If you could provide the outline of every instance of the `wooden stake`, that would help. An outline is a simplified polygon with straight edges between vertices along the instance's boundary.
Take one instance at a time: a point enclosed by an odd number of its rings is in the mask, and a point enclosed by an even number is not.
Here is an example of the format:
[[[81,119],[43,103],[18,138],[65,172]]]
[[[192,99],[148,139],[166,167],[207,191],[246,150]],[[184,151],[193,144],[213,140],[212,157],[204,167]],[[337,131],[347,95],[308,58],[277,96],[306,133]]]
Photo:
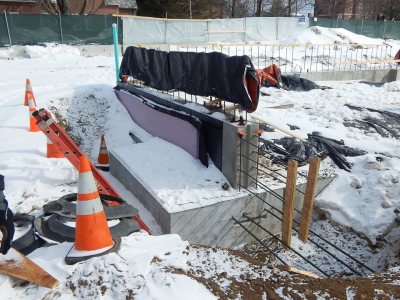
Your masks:
[[[287,179],[286,186],[284,194],[283,215],[282,234],[282,239],[284,243],[284,246],[287,250],[289,245],[290,248],[291,242],[291,235],[294,213],[294,205],[296,189],[297,172],[298,162],[290,159],[288,162]]]
[[[313,207],[315,194],[317,186],[318,177],[320,164],[320,159],[317,157],[312,157],[310,160],[309,170],[308,175],[305,193],[299,230],[299,239],[303,241],[303,242],[307,242],[308,234],[312,219]]]
[[[35,284],[49,288],[53,288],[58,286],[59,282],[53,277],[48,273],[25,256],[16,250],[11,248],[8,253],[4,256],[0,254],[0,272],[16,278],[28,281]]]

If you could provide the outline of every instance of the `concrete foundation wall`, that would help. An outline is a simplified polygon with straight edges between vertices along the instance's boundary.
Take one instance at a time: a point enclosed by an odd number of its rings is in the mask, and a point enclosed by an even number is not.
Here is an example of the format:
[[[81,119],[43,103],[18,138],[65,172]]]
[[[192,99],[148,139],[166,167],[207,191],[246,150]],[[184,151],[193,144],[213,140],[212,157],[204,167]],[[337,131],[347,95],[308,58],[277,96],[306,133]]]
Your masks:
[[[363,80],[377,82],[389,82],[393,81],[400,80],[400,69],[384,69],[380,70],[362,70],[346,71],[322,72],[300,73],[296,73],[290,74],[303,78],[308,79],[312,81],[334,81],[357,80]]]
[[[257,197],[250,195],[244,195],[235,199],[218,203],[213,205],[171,214],[171,233],[177,233],[185,240],[189,241],[190,243],[228,248],[232,248],[244,243],[255,241],[255,239],[238,224],[232,220],[232,216],[243,222],[246,228],[259,238],[266,238],[270,236],[256,225],[242,217],[245,213],[259,224],[275,234],[281,232],[282,222],[274,216],[267,212],[272,208]],[[277,209],[282,210],[282,202],[270,193],[266,192],[256,194]],[[319,180],[317,193],[321,192],[334,178],[328,178]],[[300,212],[303,204],[303,195],[297,192],[295,206]],[[283,197],[284,188],[273,191]],[[298,189],[304,192],[306,185],[299,185]],[[281,218],[281,215],[277,210],[270,211]],[[299,214],[295,212],[295,218],[299,218]]]
[[[229,248],[232,248],[241,244],[256,240],[242,228],[232,220],[232,216],[242,221],[244,212],[255,219],[258,223],[274,233],[279,233],[281,230],[281,221],[268,213],[270,206],[244,190],[235,198],[214,204],[189,210],[174,213],[170,213],[162,207],[157,198],[145,184],[131,171],[126,166],[116,154],[110,151],[110,171],[129,191],[139,199],[142,203],[152,214],[164,233],[175,233],[191,243]],[[264,191],[258,190],[257,195],[278,209],[282,211],[282,202],[270,193]],[[248,221],[243,220],[247,228],[259,238],[265,238],[269,235],[254,224]],[[331,177],[326,179],[320,179],[318,183],[318,193],[324,189],[332,180]],[[301,211],[303,200],[303,195],[297,192],[296,197],[296,208]],[[284,192],[284,188],[273,190],[282,197]],[[298,189],[304,191],[306,185],[299,185]],[[272,210],[276,215],[281,216],[279,212]],[[298,217],[297,213],[294,217]]]
[[[255,185],[255,180],[250,177],[256,178],[257,173],[256,165],[258,150],[255,145],[258,145],[259,137],[256,132],[259,128],[259,124],[248,124],[244,126],[240,126],[236,123],[230,123],[224,122],[223,126],[222,158],[222,172],[229,182],[234,188],[238,188],[239,184],[246,187]],[[240,141],[239,130],[245,134],[241,143]],[[249,157],[251,160],[245,159]],[[240,169],[244,171],[240,173]]]

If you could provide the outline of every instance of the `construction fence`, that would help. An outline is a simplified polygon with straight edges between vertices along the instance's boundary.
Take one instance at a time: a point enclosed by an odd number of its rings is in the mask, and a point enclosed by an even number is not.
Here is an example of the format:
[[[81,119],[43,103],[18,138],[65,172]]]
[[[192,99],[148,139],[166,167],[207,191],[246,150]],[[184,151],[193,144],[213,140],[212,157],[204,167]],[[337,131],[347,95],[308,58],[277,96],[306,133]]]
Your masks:
[[[308,18],[303,17],[299,18],[273,17],[258,17],[227,19],[209,19],[199,20],[177,19],[163,19],[140,17],[123,17],[123,41],[124,45],[146,44],[193,44],[222,43],[226,42],[235,43],[243,43],[259,41],[275,41],[290,36],[295,36],[299,34],[309,27],[309,23]]]
[[[348,30],[354,33],[364,35],[372,38],[393,39],[400,39],[400,22],[392,21],[359,20],[346,20],[338,19],[316,18],[310,18],[310,26],[318,26],[332,28],[343,28]]]
[[[302,73],[317,72],[382,69],[399,68],[399,65],[393,61],[395,55],[398,50],[387,44],[371,45],[345,44],[272,44],[248,43],[213,43],[209,44],[198,44],[182,45],[160,44],[136,44],[136,46],[165,51],[204,52],[218,52],[223,53],[229,56],[240,55],[245,55],[249,56],[256,69],[262,69],[272,64],[277,64],[284,73]]]
[[[4,12],[0,18],[0,46],[19,45],[34,45],[46,43],[83,44],[112,44],[113,42],[111,27],[113,23],[121,23],[117,18],[109,15],[59,15],[35,14],[8,14]],[[119,35],[121,41],[122,39],[122,26],[119,26]]]

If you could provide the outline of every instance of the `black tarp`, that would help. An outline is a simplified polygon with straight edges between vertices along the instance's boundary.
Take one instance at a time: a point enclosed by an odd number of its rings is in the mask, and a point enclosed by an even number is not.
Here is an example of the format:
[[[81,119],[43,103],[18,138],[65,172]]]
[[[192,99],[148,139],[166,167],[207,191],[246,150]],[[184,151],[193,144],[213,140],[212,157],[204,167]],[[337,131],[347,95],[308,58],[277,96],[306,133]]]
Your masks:
[[[337,140],[323,136],[317,132],[313,132],[312,134],[308,134],[308,138],[306,142],[300,141],[292,137],[287,137],[274,140],[266,140],[262,139],[262,143],[261,150],[269,154],[273,162],[287,163],[286,162],[292,159],[298,161],[301,165],[306,164],[311,156],[329,156],[338,167],[349,172],[352,166],[345,158],[346,157],[365,155],[365,151],[349,147],[344,144],[343,140]]]
[[[122,61],[120,69],[120,76],[125,75],[131,76],[135,79],[143,81],[148,86],[161,90],[179,90],[190,94],[202,96],[213,96],[232,103],[238,103],[249,112],[255,111],[258,104],[259,85],[257,73],[249,57],[247,56],[234,56],[230,57],[224,54],[215,52],[209,53],[179,52],[167,52],[151,49],[139,48],[131,46],[126,49]]]

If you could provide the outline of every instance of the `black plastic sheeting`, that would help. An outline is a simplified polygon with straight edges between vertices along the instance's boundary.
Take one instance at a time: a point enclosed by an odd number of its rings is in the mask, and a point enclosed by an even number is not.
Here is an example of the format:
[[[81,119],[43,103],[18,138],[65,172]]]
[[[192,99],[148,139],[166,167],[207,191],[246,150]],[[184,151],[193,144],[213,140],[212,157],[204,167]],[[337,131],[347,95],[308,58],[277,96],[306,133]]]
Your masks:
[[[148,86],[161,90],[179,90],[193,95],[204,96],[214,96],[226,101],[234,103],[238,103],[249,112],[255,111],[258,105],[259,83],[257,73],[249,57],[247,56],[234,56],[230,57],[224,54],[216,52],[209,53],[179,52],[174,51],[170,52],[159,51],[152,49],[139,48],[131,46],[126,49],[123,58],[120,69],[120,78],[123,75],[129,75],[136,79],[143,81]]]
[[[315,89],[321,89],[321,88],[325,89],[328,87],[322,87],[307,79],[301,78],[295,76],[287,75],[281,75],[281,78],[284,85],[287,89],[295,91],[309,91]]]
[[[347,171],[350,171],[352,165],[344,158],[347,156],[358,156],[366,154],[365,151],[345,146],[343,140],[337,140],[322,136],[319,132],[313,132],[312,134],[308,134],[308,140],[305,142],[300,141],[292,137],[287,137],[271,141],[262,139],[262,143],[261,150],[270,155],[272,162],[286,163],[289,160],[297,160],[301,165],[307,163],[310,157],[315,156],[321,157],[324,156],[329,156],[338,167]]]
[[[366,116],[361,119],[357,119],[352,121],[345,121],[344,124],[347,127],[354,127],[363,130],[367,132],[375,132],[384,137],[390,137],[398,139],[400,138],[400,114],[395,113],[387,111],[380,110],[369,108],[365,108],[352,105],[346,104],[346,106],[353,110],[362,111],[367,111],[379,114],[380,118],[373,116]]]

